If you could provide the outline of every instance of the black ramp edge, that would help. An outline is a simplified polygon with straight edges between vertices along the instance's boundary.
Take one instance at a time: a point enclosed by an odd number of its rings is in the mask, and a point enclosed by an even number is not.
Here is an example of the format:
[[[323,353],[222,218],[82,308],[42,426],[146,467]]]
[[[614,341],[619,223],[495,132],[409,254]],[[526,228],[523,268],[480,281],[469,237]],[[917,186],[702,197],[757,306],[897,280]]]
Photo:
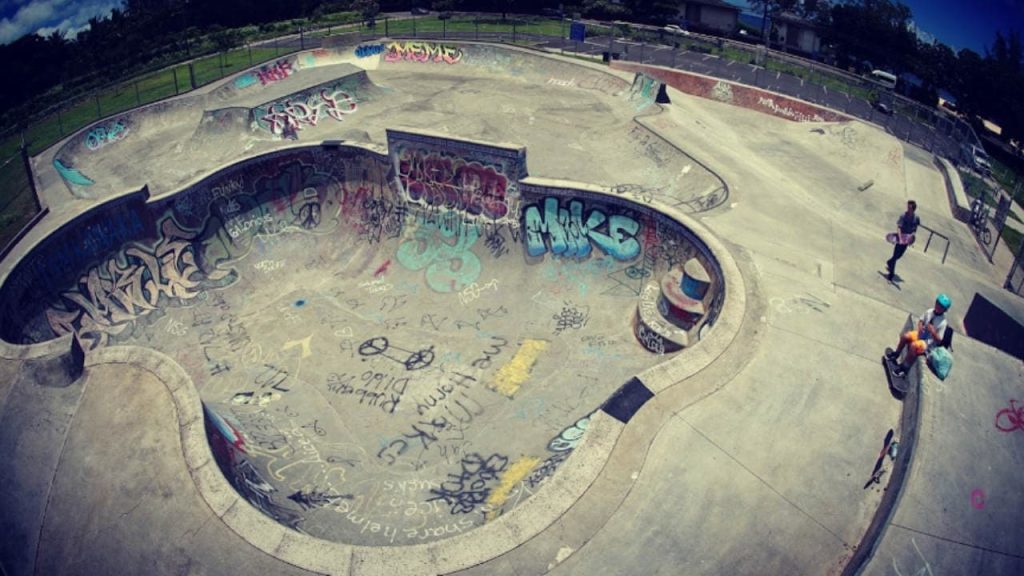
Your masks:
[[[967,334],[973,338],[996,348],[1017,358],[1024,359],[1024,326],[980,293],[976,293],[964,317],[963,322]]]
[[[649,389],[638,379],[634,377],[616,391],[601,408],[605,412],[625,424],[629,421],[644,404],[654,396],[653,392]]]

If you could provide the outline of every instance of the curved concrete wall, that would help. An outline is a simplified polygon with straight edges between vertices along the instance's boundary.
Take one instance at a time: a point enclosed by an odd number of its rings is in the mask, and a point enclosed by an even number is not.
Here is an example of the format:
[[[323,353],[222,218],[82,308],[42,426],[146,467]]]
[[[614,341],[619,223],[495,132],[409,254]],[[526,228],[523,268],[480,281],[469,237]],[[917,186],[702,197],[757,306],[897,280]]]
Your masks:
[[[614,61],[611,66],[616,69],[645,74],[659,80],[681,92],[753,110],[788,120],[800,122],[837,122],[850,121],[849,117],[809,103],[752,87],[678,70],[620,61]]]
[[[247,320],[256,311],[274,310],[285,284],[259,292],[267,274],[285,265],[270,254],[282,241],[304,246],[301,253],[331,254],[291,273],[312,299],[311,283],[341,274],[363,283],[347,289],[348,298],[375,288],[392,260],[421,279],[431,295],[416,297],[425,312],[445,298],[471,302],[500,285],[511,285],[522,312],[508,299],[503,303],[529,320],[531,307],[542,323],[557,319],[555,333],[584,327],[596,302],[610,319],[608,334],[574,351],[597,365],[614,352],[616,365],[638,371],[663,360],[633,347],[641,363],[617,355],[630,348],[628,318],[644,285],[694,257],[706,267],[712,280],[707,302],[717,302],[704,323],[714,325],[725,295],[725,280],[718,258],[702,238],[640,196],[585,185],[526,177],[526,149],[394,130],[389,131],[389,156],[352,146],[316,146],[275,152],[231,166],[178,193],[150,201],[144,191],[107,202],[72,221],[35,247],[0,285],[4,339],[17,344],[43,342],[73,334],[88,351],[119,344],[154,346],[180,362],[200,390],[206,390],[209,428],[218,461],[238,491],[253,504],[284,525],[333,540],[370,545],[402,545],[451,537],[509,511],[529,495],[490,497],[486,514],[473,514],[484,502],[448,494],[441,478],[415,482],[400,490],[399,506],[418,501],[444,529],[418,530],[421,516],[364,516],[384,530],[370,532],[350,518],[354,506],[338,492],[301,488],[311,482],[348,477],[341,487],[362,486],[375,471],[402,462],[418,449],[411,436],[387,436],[396,425],[407,383],[383,394],[366,389],[359,402],[385,413],[378,436],[389,439],[381,448],[372,444],[359,449],[368,461],[348,470],[328,462],[311,465],[303,453],[279,454],[284,446],[307,443],[320,454],[330,454],[330,424],[320,418],[324,439],[304,432],[255,407],[286,394],[294,408],[298,394],[271,360],[254,361],[252,369],[239,366],[244,358],[267,356]],[[589,421],[587,414],[598,407],[626,422],[652,394],[628,372],[594,385],[557,436],[540,439],[539,448],[516,464],[499,451],[484,459],[502,464],[488,478],[496,483],[507,465],[538,486],[566,460]],[[514,368],[516,362],[534,362],[548,341],[503,335],[495,337],[494,355],[511,343],[521,347],[508,370],[520,372],[492,390],[472,391],[465,383],[466,405],[483,409],[492,394],[512,397],[532,371]],[[253,370],[260,394],[224,392],[222,375],[242,370]],[[326,389],[342,398],[355,394],[354,384],[328,375]],[[416,431],[416,418],[440,400],[423,401],[402,413]],[[556,287],[563,301],[536,290],[529,277]],[[346,246],[344,255],[322,249],[321,239]],[[439,458],[424,440],[419,461]],[[590,281],[601,284],[602,293],[587,294]],[[237,288],[246,291],[241,301],[226,296]],[[489,418],[492,427],[503,421],[500,414]],[[305,379],[320,374],[308,366]],[[387,335],[401,341],[394,328]],[[446,253],[439,261],[432,250]]]

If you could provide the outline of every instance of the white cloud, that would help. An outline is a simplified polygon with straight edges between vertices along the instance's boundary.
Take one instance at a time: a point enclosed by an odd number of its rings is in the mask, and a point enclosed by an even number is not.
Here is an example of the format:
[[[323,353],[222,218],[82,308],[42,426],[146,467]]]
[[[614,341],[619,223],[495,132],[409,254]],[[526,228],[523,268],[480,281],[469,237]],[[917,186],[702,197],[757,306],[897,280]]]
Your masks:
[[[922,43],[934,45],[937,40],[934,35],[918,27],[916,23],[910,20],[907,25],[908,30],[915,34],[918,40],[922,42]]]
[[[5,16],[0,22],[0,43],[4,44],[9,43],[27,34],[37,33],[43,35],[48,35],[57,30],[65,32],[69,38],[73,38],[81,31],[88,28],[88,20],[93,17],[106,17],[113,9],[122,6],[121,0],[31,0],[15,10],[13,4],[6,1],[3,9]]]

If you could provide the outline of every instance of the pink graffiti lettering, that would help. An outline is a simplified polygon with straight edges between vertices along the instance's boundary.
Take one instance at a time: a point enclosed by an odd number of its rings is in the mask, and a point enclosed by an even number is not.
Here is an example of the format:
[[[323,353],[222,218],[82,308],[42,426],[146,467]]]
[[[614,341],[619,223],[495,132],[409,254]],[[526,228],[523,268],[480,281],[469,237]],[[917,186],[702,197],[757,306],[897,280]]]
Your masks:
[[[385,62],[397,62],[403,60],[418,62],[429,62],[453,64],[461,61],[463,54],[460,48],[453,46],[437,44],[426,42],[392,42],[387,45],[384,57]]]
[[[1012,432],[1018,430],[1024,430],[1024,405],[1020,405],[1016,399],[1011,399],[1009,407],[998,411],[995,418],[995,424],[996,428],[1003,432]]]
[[[353,113],[357,110],[357,104],[354,98],[342,91],[338,90],[331,92],[327,89],[323,89],[319,93],[310,95],[305,102],[294,102],[289,99],[282,104],[276,103],[268,106],[261,120],[271,132],[277,135],[300,131],[305,126],[316,126],[323,113],[338,121],[342,121],[345,115]]]
[[[971,492],[970,501],[971,499],[971,504],[974,508],[979,510],[984,509],[985,505],[985,493],[980,489],[975,489]]]
[[[294,72],[291,62],[284,60],[280,60],[272,65],[262,67],[255,73],[263,86],[288,78]]]
[[[472,215],[481,215],[493,219],[499,219],[507,215],[509,210],[506,200],[508,183],[507,178],[493,167],[474,162],[468,162],[456,157],[434,154],[426,154],[421,151],[404,151],[399,158],[399,177],[410,199],[431,206],[439,206],[460,210]]]

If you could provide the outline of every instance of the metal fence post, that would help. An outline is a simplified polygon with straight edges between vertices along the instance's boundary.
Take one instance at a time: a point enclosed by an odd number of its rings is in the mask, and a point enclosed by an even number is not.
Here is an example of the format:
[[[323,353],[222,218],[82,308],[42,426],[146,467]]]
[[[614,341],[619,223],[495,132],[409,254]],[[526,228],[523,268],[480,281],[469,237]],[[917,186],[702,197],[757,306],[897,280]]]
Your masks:
[[[414,38],[417,37],[416,24],[416,18],[414,17],[410,20],[412,20],[413,30],[413,36]]]
[[[446,39],[446,24],[447,20],[442,20],[442,39]]]
[[[385,37],[389,36],[389,18],[385,16],[384,20],[385,24]]]
[[[253,62],[251,44],[247,44],[249,66],[251,67],[253,64]]]
[[[300,27],[299,31],[300,35],[300,49],[303,50],[305,49],[304,40],[304,32],[303,28]]]
[[[132,84],[134,84],[136,99],[136,105],[139,106],[141,105],[141,101],[139,88],[138,85],[138,81],[136,81]]]
[[[195,78],[194,66],[192,62],[189,62],[188,65],[190,84],[192,90],[195,90],[197,86]]]
[[[59,107],[57,110],[57,115],[59,131],[60,135],[62,136],[64,135],[64,131],[62,119],[61,109]]]
[[[21,153],[26,176],[33,198],[33,202],[36,207],[37,211],[41,209],[39,198],[33,176],[30,158],[28,152],[28,147],[23,133],[22,132]]]
[[[174,83],[175,95],[179,94],[178,82],[177,69],[176,67],[172,68],[173,80]]]
[[[512,42],[515,43],[516,41],[516,25],[515,21],[513,21],[512,26]]]

